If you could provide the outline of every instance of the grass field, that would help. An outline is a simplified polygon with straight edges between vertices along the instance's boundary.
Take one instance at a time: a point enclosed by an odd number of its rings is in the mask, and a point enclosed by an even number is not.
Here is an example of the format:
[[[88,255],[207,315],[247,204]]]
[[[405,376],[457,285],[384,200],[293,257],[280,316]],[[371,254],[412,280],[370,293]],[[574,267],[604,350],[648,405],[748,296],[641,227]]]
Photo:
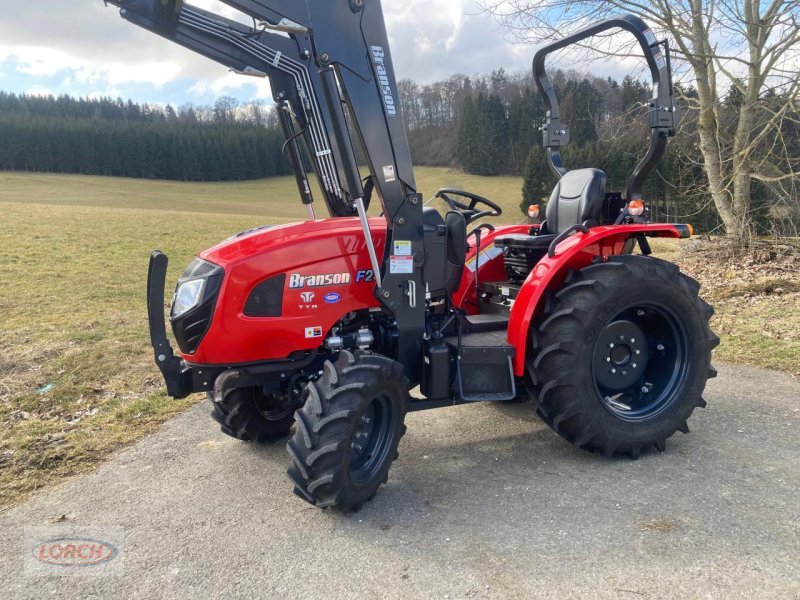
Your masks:
[[[178,183],[91,177],[0,173],[0,263],[4,282],[0,289],[0,511],[36,489],[92,467],[114,450],[153,430],[160,422],[200,398],[179,402],[167,399],[148,343],[145,308],[145,278],[150,250],[160,248],[171,257],[169,286],[194,253],[236,232],[259,224],[288,222],[304,217],[305,211],[296,197],[292,179],[222,184]],[[723,294],[711,289],[710,298],[719,304],[717,322],[724,334],[718,358],[798,372],[800,361],[800,285],[783,282],[780,295],[760,293],[759,278],[729,277]],[[441,186],[465,187],[500,202],[507,210],[501,222],[519,222],[520,178],[476,178],[442,169],[422,168],[417,171],[419,188],[428,197]],[[661,244],[657,251],[675,257],[678,246]]]
[[[189,183],[101,177],[0,172],[0,202],[58,206],[68,206],[194,213],[249,217],[246,222],[252,224],[260,217],[272,222],[289,222],[306,217],[306,211],[298,199],[294,178],[284,177],[258,181],[215,183]],[[452,187],[466,189],[494,200],[503,206],[505,213],[501,221],[509,223],[517,222],[523,217],[518,208],[521,198],[522,179],[514,177],[484,177],[469,175],[445,169],[420,167],[415,170],[418,189],[429,199],[439,188]],[[324,206],[317,192],[318,213],[324,212]]]

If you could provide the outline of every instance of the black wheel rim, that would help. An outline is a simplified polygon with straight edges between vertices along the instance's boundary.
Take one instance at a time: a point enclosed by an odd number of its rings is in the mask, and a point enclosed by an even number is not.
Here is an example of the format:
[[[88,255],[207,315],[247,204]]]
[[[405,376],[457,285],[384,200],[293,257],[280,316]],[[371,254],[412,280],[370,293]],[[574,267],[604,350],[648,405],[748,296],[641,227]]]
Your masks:
[[[688,357],[688,341],[685,327],[671,309],[659,303],[648,302],[631,305],[621,311],[605,325],[596,343],[592,360],[593,376],[596,390],[604,407],[617,418],[627,421],[638,421],[654,417],[668,408],[679,396],[686,380],[689,366]]]
[[[351,441],[349,462],[351,479],[358,483],[371,481],[387,459],[391,443],[395,417],[391,401],[387,396],[378,396],[371,401],[357,423]]]
[[[289,401],[283,402],[280,398],[270,395],[264,394],[254,389],[254,403],[259,414],[267,421],[280,421],[286,418],[293,413],[293,407]]]

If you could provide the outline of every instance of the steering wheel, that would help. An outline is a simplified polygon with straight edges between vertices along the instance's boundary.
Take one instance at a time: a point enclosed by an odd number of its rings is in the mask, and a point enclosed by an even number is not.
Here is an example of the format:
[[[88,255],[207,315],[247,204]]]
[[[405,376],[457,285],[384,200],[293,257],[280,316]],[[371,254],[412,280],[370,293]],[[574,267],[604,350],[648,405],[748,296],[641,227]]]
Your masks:
[[[486,217],[499,217],[502,213],[502,208],[495,203],[479,195],[453,188],[442,188],[435,194],[435,198],[442,198],[453,210],[463,213],[468,224],[476,220]],[[450,196],[457,196],[469,199],[469,204],[455,200]],[[484,204],[491,209],[476,211],[478,204]]]

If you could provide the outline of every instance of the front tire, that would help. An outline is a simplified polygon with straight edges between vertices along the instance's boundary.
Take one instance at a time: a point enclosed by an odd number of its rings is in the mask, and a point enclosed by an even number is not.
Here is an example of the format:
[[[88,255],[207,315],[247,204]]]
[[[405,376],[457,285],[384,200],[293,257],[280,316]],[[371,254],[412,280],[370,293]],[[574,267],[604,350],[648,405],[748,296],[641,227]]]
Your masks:
[[[212,393],[208,395],[213,405],[212,417],[219,423],[223,433],[242,441],[262,443],[273,443],[287,436],[294,421],[294,408],[287,399],[271,394],[266,394],[258,387],[234,388],[227,393],[221,402],[214,402]]]
[[[387,482],[390,464],[397,458],[397,446],[406,429],[403,423],[406,411],[409,383],[400,364],[383,356],[359,352],[355,355],[343,350],[336,363],[326,362],[321,379],[308,384],[305,404],[296,414],[297,430],[286,446],[292,461],[287,473],[295,485],[295,493],[304,500],[321,508],[330,508],[342,512],[358,510],[365,501],[372,499],[382,483]]]
[[[711,366],[711,352],[720,339],[708,328],[713,309],[698,296],[699,284],[679,271],[674,264],[650,257],[621,255],[570,273],[561,289],[547,298],[540,325],[533,333],[533,350],[528,366],[539,415],[557,433],[578,447],[610,457],[618,453],[636,459],[641,452],[651,447],[664,452],[666,439],[678,431],[688,433],[687,421],[696,407],[706,406],[702,396],[707,379],[717,374]]]

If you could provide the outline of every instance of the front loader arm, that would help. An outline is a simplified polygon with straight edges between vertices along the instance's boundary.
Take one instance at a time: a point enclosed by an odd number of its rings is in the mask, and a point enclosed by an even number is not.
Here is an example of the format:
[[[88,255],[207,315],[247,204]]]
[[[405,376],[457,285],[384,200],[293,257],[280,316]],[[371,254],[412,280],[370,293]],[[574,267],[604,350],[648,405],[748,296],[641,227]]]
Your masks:
[[[330,119],[320,105],[314,92],[319,86],[317,70],[309,67],[310,52],[302,42],[268,32],[256,30],[218,15],[181,2],[175,2],[177,9],[159,13],[140,0],[107,0],[120,8],[122,17],[130,22],[223,65],[240,74],[261,77],[269,77],[276,103],[283,108],[287,101],[300,130],[287,129],[285,120],[281,122],[287,139],[301,132],[310,151],[319,183],[329,211],[335,216],[351,216],[355,213],[350,203],[346,201],[340,183],[339,161],[331,147],[329,130]],[[298,185],[305,203],[308,196],[304,172],[301,168]]]

